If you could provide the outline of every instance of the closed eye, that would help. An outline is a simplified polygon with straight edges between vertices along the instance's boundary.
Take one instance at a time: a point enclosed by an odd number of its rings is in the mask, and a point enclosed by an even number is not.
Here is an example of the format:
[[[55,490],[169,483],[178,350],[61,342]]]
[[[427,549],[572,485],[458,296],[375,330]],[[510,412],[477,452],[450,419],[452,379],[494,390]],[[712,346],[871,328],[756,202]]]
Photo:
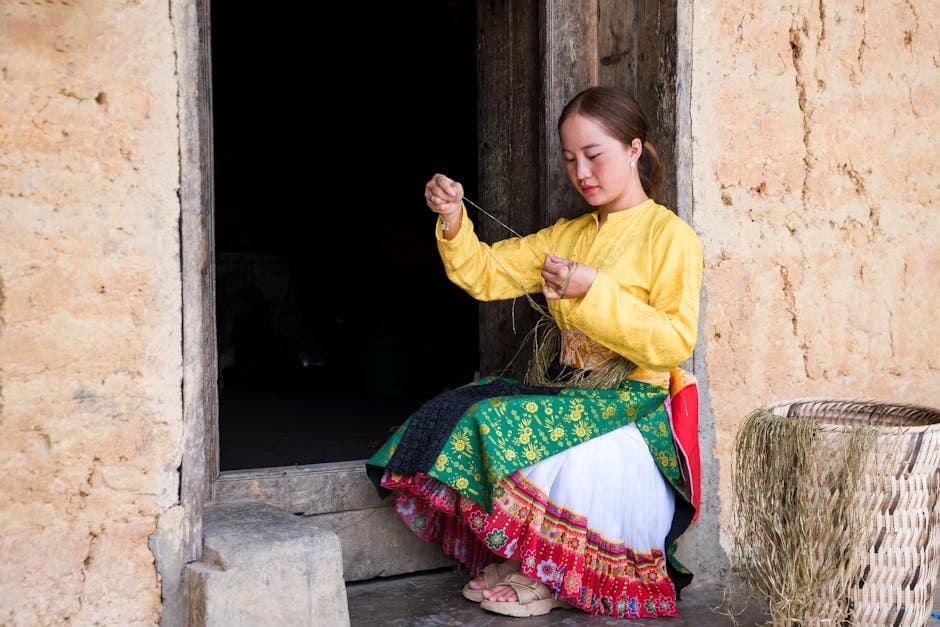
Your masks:
[[[596,153],[598,154],[591,155],[587,155],[588,159],[593,160],[602,155],[604,153]]]

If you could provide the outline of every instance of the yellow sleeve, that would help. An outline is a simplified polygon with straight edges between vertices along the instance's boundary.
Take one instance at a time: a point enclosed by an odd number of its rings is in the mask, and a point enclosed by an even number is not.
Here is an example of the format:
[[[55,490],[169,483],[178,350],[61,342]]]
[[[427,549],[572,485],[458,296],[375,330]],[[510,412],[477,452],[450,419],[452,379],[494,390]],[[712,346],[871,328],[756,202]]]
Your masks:
[[[541,291],[542,283],[540,273],[546,254],[550,247],[552,226],[522,238],[511,238],[489,245],[479,240],[475,233],[474,226],[467,215],[466,208],[462,207],[463,213],[460,230],[453,240],[445,240],[441,232],[439,220],[436,231],[438,248],[446,274],[451,281],[476,299],[483,301],[503,300]]]
[[[645,369],[664,371],[676,367],[690,357],[696,342],[703,263],[701,245],[694,231],[683,221],[674,218],[651,241],[651,272],[648,304],[626,292],[613,277],[600,272],[585,296],[573,309],[568,318],[574,326],[602,344]]]

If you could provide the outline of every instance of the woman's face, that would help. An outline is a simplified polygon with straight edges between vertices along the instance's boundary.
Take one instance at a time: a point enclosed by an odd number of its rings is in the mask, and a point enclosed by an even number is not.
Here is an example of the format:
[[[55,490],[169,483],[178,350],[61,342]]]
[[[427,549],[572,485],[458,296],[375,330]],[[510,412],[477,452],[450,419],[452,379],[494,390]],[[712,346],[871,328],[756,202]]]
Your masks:
[[[575,113],[563,122],[560,129],[560,138],[567,173],[572,183],[590,205],[608,210],[623,209],[634,206],[646,199],[635,166],[631,168],[630,161],[636,162],[641,152],[641,143],[637,138],[632,146],[626,146],[619,140],[609,135],[605,128],[591,119]]]

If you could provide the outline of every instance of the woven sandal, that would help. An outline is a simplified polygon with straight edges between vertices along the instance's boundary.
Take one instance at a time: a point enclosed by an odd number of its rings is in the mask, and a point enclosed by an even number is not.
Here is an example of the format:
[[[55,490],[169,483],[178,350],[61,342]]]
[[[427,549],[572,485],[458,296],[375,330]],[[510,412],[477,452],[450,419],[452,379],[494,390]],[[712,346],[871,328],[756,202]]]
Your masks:
[[[488,589],[497,585],[506,576],[515,571],[508,560],[497,563],[491,563],[480,572],[484,575],[485,589]],[[479,603],[483,601],[482,593],[484,589],[477,589],[471,588],[469,582],[463,587],[463,596],[472,601]]]
[[[518,600],[503,602],[485,600],[481,601],[481,608],[500,614],[515,617],[524,617],[544,615],[556,608],[569,608],[573,607],[570,603],[555,598],[552,589],[547,585],[540,581],[533,580],[520,573],[512,573],[499,582],[499,585],[506,585],[512,588],[516,593]]]

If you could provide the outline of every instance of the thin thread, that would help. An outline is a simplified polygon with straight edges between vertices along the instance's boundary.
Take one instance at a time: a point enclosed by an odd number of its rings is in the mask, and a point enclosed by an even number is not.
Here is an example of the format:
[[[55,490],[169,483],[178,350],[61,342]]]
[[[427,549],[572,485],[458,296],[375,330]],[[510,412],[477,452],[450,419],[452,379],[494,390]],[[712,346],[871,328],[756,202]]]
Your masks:
[[[534,300],[529,294],[524,284],[514,276],[512,272],[502,264],[496,256],[489,250],[491,259],[516,283],[531,306],[541,315],[547,317],[551,317],[547,310]],[[466,197],[461,198],[466,201],[514,235],[522,240],[523,237],[519,233]],[[516,333],[514,311],[512,318],[513,326],[513,332]],[[513,309],[515,305],[515,299],[513,299]],[[534,254],[533,257],[537,259]]]
[[[571,277],[576,269],[578,265],[576,261],[570,261],[567,274],[559,285],[557,292],[558,291],[560,298],[564,298],[566,294],[567,290]]]
[[[493,215],[485,210],[477,204],[465,197],[461,198],[476,208],[490,218],[502,226],[517,237],[522,238],[522,236],[516,231],[501,221]]]

